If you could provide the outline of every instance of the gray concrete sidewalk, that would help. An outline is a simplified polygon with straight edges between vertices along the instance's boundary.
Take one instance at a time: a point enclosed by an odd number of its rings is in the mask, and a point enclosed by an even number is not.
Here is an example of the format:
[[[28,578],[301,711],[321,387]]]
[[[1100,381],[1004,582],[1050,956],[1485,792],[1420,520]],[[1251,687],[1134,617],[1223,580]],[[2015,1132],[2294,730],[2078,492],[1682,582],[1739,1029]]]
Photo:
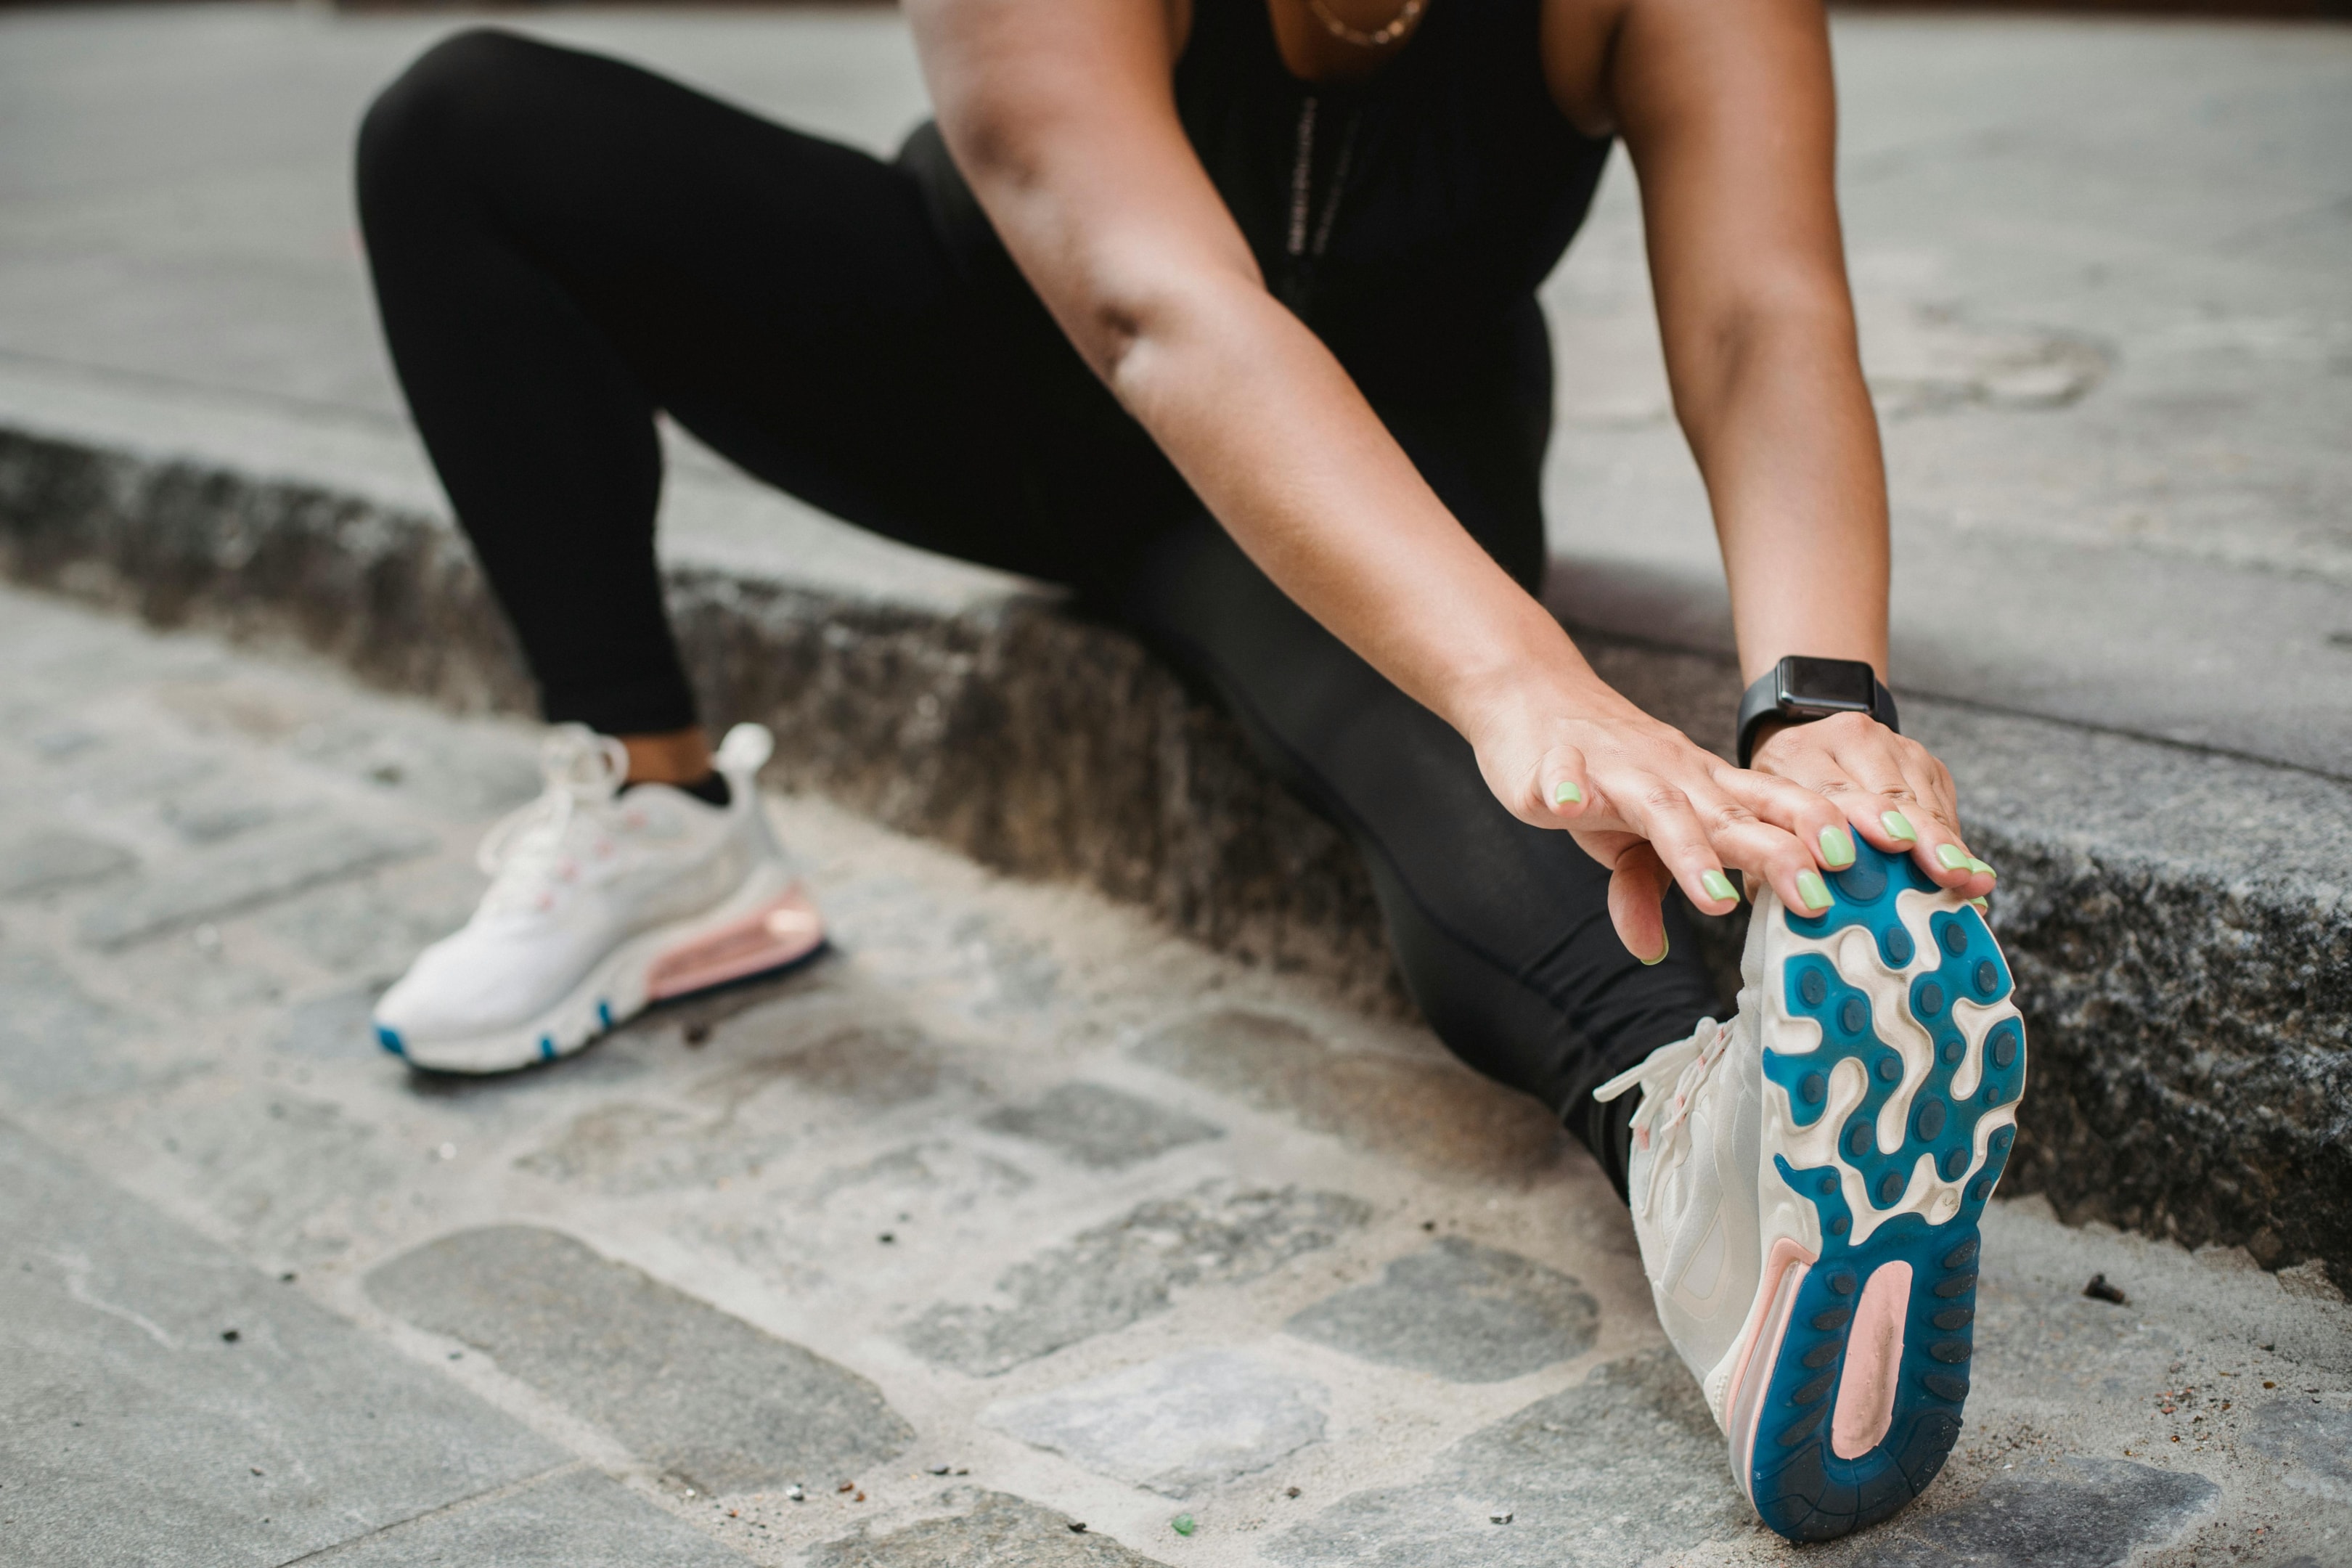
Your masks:
[[[2340,437],[2352,420],[2352,30],[2338,26],[1860,15],[1838,19],[1845,214],[1868,364],[1885,419],[1897,516],[1897,685],[1907,690],[2228,750],[2352,778],[2352,458]],[[377,343],[351,224],[346,172],[350,132],[370,92],[457,18],[233,6],[9,12],[0,33],[0,367],[37,404],[50,374],[398,426],[399,410]],[[1684,647],[1725,647],[1727,628],[1703,495],[1667,411],[1630,171],[1619,160],[1587,232],[1546,291],[1559,348],[1560,421],[1549,497],[1559,561],[1553,601],[1577,622]],[[902,23],[887,9],[778,14],[529,13],[502,22],[625,54],[817,132],[882,151],[925,112]]]
[[[570,1063],[478,1085],[413,1077],[367,1039],[368,998],[474,897],[473,836],[534,785],[527,726],[457,719],[292,666],[5,589],[0,598],[0,1552],[11,1564],[803,1564],[809,1568],[1318,1568],[1795,1562],[1745,1514],[1695,1388],[1661,1343],[1622,1208],[1538,1108],[1475,1079],[1417,1028],[1375,1023],[1312,985],[1220,959],[1087,893],[1005,881],[806,796],[770,803],[835,926],[837,952],[796,976],[652,1015]],[[1801,1554],[1824,1568],[2221,1563],[2315,1568],[2352,1553],[2352,1313],[2315,1269],[2266,1274],[2244,1254],[2063,1227],[2032,1199],[1989,1212],[1969,1430],[1923,1505],[1869,1537]],[[2084,1296],[2097,1272],[2128,1300]]]

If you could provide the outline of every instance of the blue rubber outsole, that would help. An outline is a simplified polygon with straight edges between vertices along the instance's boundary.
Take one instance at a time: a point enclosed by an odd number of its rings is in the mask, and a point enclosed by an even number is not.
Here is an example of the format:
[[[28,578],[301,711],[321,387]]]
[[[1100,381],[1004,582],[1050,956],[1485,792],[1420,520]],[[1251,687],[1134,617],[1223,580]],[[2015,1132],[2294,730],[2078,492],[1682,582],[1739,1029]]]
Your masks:
[[[1800,1285],[1761,1404],[1746,1481],[1759,1518],[1782,1536],[1801,1542],[1838,1537],[1892,1515],[1935,1479],[1958,1436],[1969,1383],[1981,1212],[2003,1170],[2015,1135],[2008,1126],[1990,1132],[1982,1163],[1971,1173],[1978,1123],[2021,1096],[2025,1068],[2021,1023],[2007,1017],[1985,1032],[1979,1079],[1965,1098],[1951,1091],[1971,1048],[1952,1015],[1956,998],[1990,1006],[2011,995],[2012,978],[1979,914],[1969,908],[1931,915],[1934,964],[1918,966],[1917,942],[1896,914],[1900,892],[1938,890],[1911,861],[1858,843],[1856,864],[1830,877],[1833,905],[1817,918],[1782,911],[1790,932],[1819,938],[1854,925],[1868,931],[1888,969],[1906,973],[1903,1008],[1936,1046],[1932,1068],[1915,1094],[1902,1146],[1881,1153],[1874,1136],[1878,1113],[1903,1079],[1901,1057],[1874,1030],[1869,996],[1821,952],[1791,957],[1779,977],[1790,1015],[1816,1019],[1823,1037],[1818,1050],[1788,1056],[1764,1051],[1763,1072],[1785,1091],[1797,1125],[1811,1126],[1824,1112],[1830,1072],[1844,1058],[1860,1062],[1869,1089],[1839,1132],[1839,1158],[1860,1176],[1866,1200],[1881,1213],[1896,1206],[1923,1155],[1947,1182],[1967,1178],[1957,1210],[1938,1223],[1914,1212],[1894,1215],[1853,1245],[1854,1218],[1836,1166],[1796,1170],[1776,1155],[1780,1178],[1816,1206],[1824,1248]],[[1876,1446],[1849,1458],[1833,1452],[1830,1428],[1856,1301],[1873,1272],[1897,1260],[1912,1270],[1891,1423]]]

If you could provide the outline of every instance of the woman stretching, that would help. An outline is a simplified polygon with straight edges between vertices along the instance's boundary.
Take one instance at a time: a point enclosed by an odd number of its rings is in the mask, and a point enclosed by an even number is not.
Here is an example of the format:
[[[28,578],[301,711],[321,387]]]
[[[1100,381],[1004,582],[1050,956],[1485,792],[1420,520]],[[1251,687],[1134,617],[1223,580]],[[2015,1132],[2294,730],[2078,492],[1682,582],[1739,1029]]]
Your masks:
[[[888,163],[765,121],[625,64],[481,30],[434,47],[373,105],[359,143],[360,203],[385,333],[416,423],[556,722],[547,795],[493,836],[483,907],[382,998],[379,1037],[424,1068],[493,1072],[569,1053],[646,1004],[803,956],[822,931],[769,839],[751,784],[769,739],[745,725],[710,752],[666,622],[654,549],[660,410],[752,475],[892,539],[1068,585],[1216,692],[1267,765],[1360,849],[1405,983],[1435,1032],[1469,1065],[1552,1106],[1629,1196],[1660,1317],[1727,1433],[1734,1475],[1768,1524],[1803,1540],[1841,1534],[1898,1509],[1939,1469],[1967,1394],[1978,1215],[2007,1155],[2024,1058],[2007,970],[1974,908],[1994,877],[1963,845],[1948,773],[1897,730],[1885,688],[1887,500],[1841,257],[1829,45],[1814,0],[909,0],[937,119]],[[1534,594],[1546,558],[1538,483],[1554,374],[1535,291],[1578,229],[1614,137],[1638,174],[1675,405],[1710,491],[1749,690],[1733,767],[1601,683]],[[1756,903],[1737,1018],[1722,1026],[1666,890],[1715,915],[1737,907],[1734,871]]]

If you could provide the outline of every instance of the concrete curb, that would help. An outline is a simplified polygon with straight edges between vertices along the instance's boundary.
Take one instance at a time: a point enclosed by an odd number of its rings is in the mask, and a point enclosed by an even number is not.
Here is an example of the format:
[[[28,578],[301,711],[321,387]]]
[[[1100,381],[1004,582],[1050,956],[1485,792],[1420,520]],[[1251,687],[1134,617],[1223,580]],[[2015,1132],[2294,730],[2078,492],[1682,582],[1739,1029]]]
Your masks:
[[[1971,809],[1970,839],[2004,871],[1995,922],[2015,963],[2036,1057],[2015,1185],[2044,1191],[2070,1221],[2103,1220],[2195,1244],[2242,1245],[2270,1268],[2318,1257],[2352,1279],[2352,784],[2308,773],[1948,702],[1906,699],[1908,724],[1952,763]],[[1024,588],[919,592],[841,568],[804,574],[705,550],[672,551],[669,597],[710,715],[765,719],[783,742],[771,773],[1018,875],[1085,880],[1218,949],[1320,978],[1360,1005],[1404,1011],[1367,883],[1342,839],[1261,774],[1233,730],[1130,638]],[[0,566],[13,580],[132,612],[149,622],[293,646],[339,660],[371,683],[465,709],[526,707],[529,689],[462,542],[446,519],[384,487],[310,471],[287,479],[251,462],[22,421],[0,426]],[[1646,706],[1717,744],[1737,681],[1723,661],[1703,655],[1589,638],[1602,671]],[[1714,922],[1706,941],[1719,969],[1739,938],[1731,922]]]

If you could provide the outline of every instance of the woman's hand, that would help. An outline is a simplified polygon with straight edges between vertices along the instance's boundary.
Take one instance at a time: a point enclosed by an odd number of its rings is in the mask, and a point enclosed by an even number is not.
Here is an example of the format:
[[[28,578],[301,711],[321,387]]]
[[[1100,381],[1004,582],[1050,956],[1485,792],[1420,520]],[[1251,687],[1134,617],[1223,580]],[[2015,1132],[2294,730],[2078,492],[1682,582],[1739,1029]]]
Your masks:
[[[1647,963],[1660,962],[1667,952],[1661,905],[1669,884],[1678,886],[1701,912],[1723,915],[1737,907],[1740,895],[1725,872],[1737,869],[1752,888],[1768,882],[1792,909],[1818,910],[1831,902],[1822,873],[1853,864],[1853,853],[1843,809],[1829,796],[1781,776],[1734,767],[1596,681],[1592,689],[1515,686],[1465,725],[1488,785],[1507,809],[1531,826],[1567,829],[1588,854],[1612,871],[1609,902],[1612,924],[1629,951]],[[1885,826],[1873,823],[1874,842],[1885,838]]]
[[[1831,902],[1822,874],[1853,863],[1853,832],[1886,852],[1909,852],[1937,883],[1971,897],[1990,889],[1993,873],[1969,856],[1958,832],[1950,775],[1925,749],[1859,714],[1780,729],[1759,748],[1756,769],[1738,769],[1604,688],[1601,691],[1513,692],[1468,730],[1486,782],[1507,809],[1529,825],[1564,829],[1612,874],[1609,901],[1612,923],[1629,951],[1649,963],[1666,956],[1661,902],[1672,883],[1704,914],[1727,914],[1739,900],[1725,871],[1738,870],[1749,888],[1767,882],[1792,910],[1819,910]]]
[[[1908,853],[1923,871],[1941,886],[1972,899],[1990,892],[1997,874],[1969,851],[1959,832],[1955,787],[1948,770],[1925,747],[1863,714],[1853,713],[1768,730],[1755,747],[1752,763],[1757,772],[1799,784],[1828,799],[1863,837],[1887,853]]]

